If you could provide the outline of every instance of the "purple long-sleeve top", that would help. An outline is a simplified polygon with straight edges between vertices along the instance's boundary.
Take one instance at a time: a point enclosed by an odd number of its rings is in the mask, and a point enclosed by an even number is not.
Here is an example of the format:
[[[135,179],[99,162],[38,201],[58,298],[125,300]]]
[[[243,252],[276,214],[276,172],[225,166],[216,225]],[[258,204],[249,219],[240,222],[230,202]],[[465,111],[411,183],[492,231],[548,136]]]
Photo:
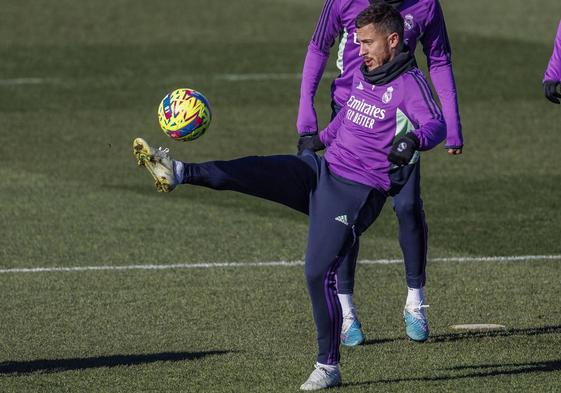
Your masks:
[[[544,77],[544,81],[546,80],[561,81],[561,20],[560,22],[554,44],[553,53],[548,64]]]
[[[350,93],[336,117],[319,135],[321,140],[326,146],[325,158],[332,172],[344,178],[370,186],[384,192],[388,191],[390,186],[389,172],[392,165],[387,158],[394,141],[411,131],[419,140],[419,150],[427,150],[433,148],[445,139],[446,127],[441,110],[434,100],[427,82],[420,70],[414,67],[387,84],[373,85],[366,81],[360,69],[354,70]],[[411,164],[418,159],[418,152],[412,157]]]
[[[298,133],[304,134],[318,131],[317,117],[314,107],[314,98],[329,57],[329,51],[339,36],[340,40],[337,63],[340,74],[334,81],[332,87],[332,99],[338,106],[342,106],[348,98],[354,71],[359,68],[362,61],[359,55],[359,44],[356,38],[355,18],[363,10],[369,6],[369,0],[326,0],[308,48],[303,70],[297,125]],[[404,39],[413,53],[419,40],[426,56],[431,80],[440,100],[447,129],[446,148],[459,148],[463,146],[463,140],[455,82],[451,62],[451,52],[442,10],[438,0],[405,0],[399,8],[405,23]]]

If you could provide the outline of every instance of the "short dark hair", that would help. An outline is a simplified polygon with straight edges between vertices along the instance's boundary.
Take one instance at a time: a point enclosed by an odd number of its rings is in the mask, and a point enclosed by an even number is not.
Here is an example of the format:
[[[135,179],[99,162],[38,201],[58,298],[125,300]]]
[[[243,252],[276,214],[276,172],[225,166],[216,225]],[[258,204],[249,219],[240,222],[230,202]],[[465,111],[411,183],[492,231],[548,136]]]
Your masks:
[[[369,24],[373,24],[375,29],[380,32],[389,35],[393,33],[397,33],[400,39],[400,42],[403,42],[404,28],[404,22],[402,16],[395,8],[384,2],[377,2],[372,4],[358,15],[355,21],[355,26],[357,29],[368,25]]]

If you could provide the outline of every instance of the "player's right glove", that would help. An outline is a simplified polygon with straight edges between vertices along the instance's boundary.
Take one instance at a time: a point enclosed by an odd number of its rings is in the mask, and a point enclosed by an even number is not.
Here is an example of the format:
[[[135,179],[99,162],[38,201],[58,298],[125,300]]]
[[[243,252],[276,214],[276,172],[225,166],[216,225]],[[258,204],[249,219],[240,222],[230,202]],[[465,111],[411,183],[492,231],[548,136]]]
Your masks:
[[[399,139],[392,147],[390,152],[388,156],[388,160],[392,163],[398,165],[407,165],[413,157],[414,153],[418,149],[419,145],[419,140],[413,133],[409,133]]]
[[[553,103],[560,104],[561,92],[561,82],[557,81],[549,80],[543,82],[544,91],[545,95],[546,98]]]
[[[325,146],[321,140],[318,133],[311,134],[301,135],[298,140],[298,146],[297,144],[298,151],[298,155],[302,154],[304,150],[311,150],[315,152],[321,150],[325,149]]]

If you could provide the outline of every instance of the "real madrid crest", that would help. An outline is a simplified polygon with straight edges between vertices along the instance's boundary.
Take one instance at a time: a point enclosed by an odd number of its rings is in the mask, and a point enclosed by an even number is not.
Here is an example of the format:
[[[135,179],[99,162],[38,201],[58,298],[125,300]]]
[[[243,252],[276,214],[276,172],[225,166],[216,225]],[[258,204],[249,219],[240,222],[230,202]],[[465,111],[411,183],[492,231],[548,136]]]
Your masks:
[[[392,99],[393,87],[389,86],[386,91],[383,95],[382,97],[382,101],[384,104],[388,104],[391,100]]]
[[[414,19],[412,15],[411,14],[407,14],[404,18],[404,27],[406,31],[413,29],[414,25]]]

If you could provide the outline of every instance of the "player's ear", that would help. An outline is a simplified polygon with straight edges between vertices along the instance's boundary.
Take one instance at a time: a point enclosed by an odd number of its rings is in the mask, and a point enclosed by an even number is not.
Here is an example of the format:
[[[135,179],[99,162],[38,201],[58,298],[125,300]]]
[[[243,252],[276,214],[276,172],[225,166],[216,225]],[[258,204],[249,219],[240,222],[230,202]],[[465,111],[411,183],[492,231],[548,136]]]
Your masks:
[[[390,47],[390,49],[394,49],[398,47],[400,43],[400,38],[398,33],[394,32],[389,35],[387,39]]]

